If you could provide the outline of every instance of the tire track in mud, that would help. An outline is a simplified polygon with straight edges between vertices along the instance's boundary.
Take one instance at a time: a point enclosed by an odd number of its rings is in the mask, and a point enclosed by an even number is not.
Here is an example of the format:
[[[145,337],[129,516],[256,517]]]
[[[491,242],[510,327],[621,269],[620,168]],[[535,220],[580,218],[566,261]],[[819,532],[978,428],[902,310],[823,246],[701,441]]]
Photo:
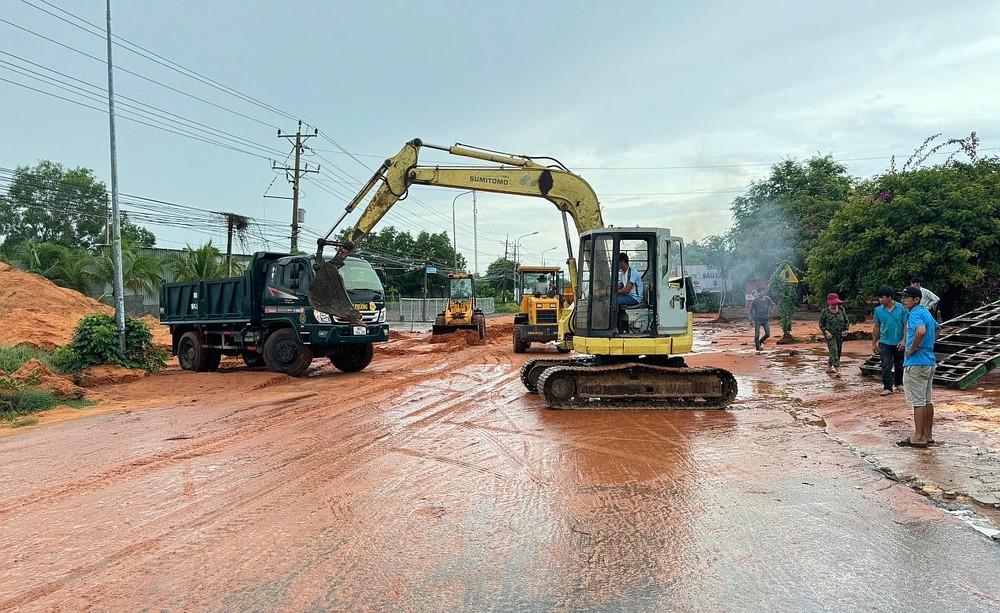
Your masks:
[[[329,478],[342,478],[354,471],[364,471],[374,458],[384,457],[385,448],[403,444],[419,434],[416,430],[447,419],[450,412],[470,406],[467,401],[493,386],[505,385],[516,377],[516,373],[503,376],[481,376],[477,373],[471,377],[477,384],[472,391],[455,395],[451,400],[437,403],[437,412],[402,429],[380,433],[360,426],[346,433],[338,446],[349,445],[349,454],[338,448],[331,448],[327,439],[314,436],[300,453],[287,454],[246,481],[229,485],[211,509],[212,501],[199,500],[173,507],[173,511],[141,526],[147,538],[111,552],[75,568],[56,582],[25,592],[14,601],[7,601],[0,606],[21,606],[49,595],[115,564],[120,565],[126,557],[144,556],[157,557],[153,552],[178,535],[195,531],[205,540],[215,542],[231,536],[269,516],[282,506],[286,497],[277,495],[287,488],[307,497],[323,487],[318,481],[302,484],[301,480],[314,470],[322,468]],[[16,500],[6,511],[16,508],[26,514],[39,505],[54,505],[90,490],[107,490],[126,480],[134,480],[191,460],[217,454],[261,435],[269,426],[300,422],[302,418],[328,412],[327,406],[315,402],[318,391],[239,408],[220,417],[218,423],[223,424],[211,438],[202,435],[175,449],[137,460],[35,497]],[[379,406],[379,382],[374,380],[351,394],[357,400],[333,418],[338,419],[362,406]],[[350,455],[352,464],[342,470],[333,470]],[[156,536],[148,537],[148,528],[165,526]],[[375,402],[358,398],[367,391],[377,398]],[[289,481],[284,474],[290,466],[297,474]],[[239,509],[230,508],[224,501],[239,500]],[[467,470],[484,470],[470,463],[460,463]],[[329,509],[331,497],[324,496],[324,507]],[[484,471],[497,479],[505,476],[495,472]],[[239,418],[237,429],[231,427],[233,418]],[[417,379],[434,378],[433,372]],[[287,425],[282,429],[295,429],[296,425]],[[366,438],[361,444],[356,444],[357,438]],[[385,399],[391,392],[386,392],[380,398]],[[258,414],[266,408],[267,415]],[[492,389],[493,396],[501,393]],[[368,457],[358,458],[359,452]]]

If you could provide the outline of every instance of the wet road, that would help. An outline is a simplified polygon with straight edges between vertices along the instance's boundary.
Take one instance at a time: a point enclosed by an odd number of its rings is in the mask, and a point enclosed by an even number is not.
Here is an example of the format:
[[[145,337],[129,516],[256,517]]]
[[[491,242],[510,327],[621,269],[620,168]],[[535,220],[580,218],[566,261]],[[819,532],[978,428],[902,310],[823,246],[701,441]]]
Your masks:
[[[293,385],[265,373],[166,373],[167,384],[180,386],[204,380],[243,385],[184,406],[97,416],[0,437],[0,610],[518,610],[708,611],[933,610],[994,611],[1000,604],[1000,548],[905,487],[882,478],[849,450],[766,394],[755,381],[740,379],[745,396],[729,411],[560,412],[546,409],[536,396],[525,395],[516,373],[522,357],[488,345],[452,351],[389,350],[361,374],[339,375],[327,370]]]

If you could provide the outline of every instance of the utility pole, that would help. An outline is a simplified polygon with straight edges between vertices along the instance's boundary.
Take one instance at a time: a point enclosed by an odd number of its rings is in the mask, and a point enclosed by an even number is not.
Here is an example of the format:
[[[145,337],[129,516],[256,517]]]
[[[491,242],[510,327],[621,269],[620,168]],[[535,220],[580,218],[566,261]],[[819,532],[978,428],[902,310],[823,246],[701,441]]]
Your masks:
[[[293,203],[291,227],[291,236],[290,249],[294,252],[297,248],[299,229],[299,205],[300,179],[302,175],[312,172],[319,172],[320,166],[310,170],[307,163],[304,169],[300,166],[301,154],[305,147],[304,143],[305,139],[318,135],[318,129],[314,128],[313,134],[301,134],[302,122],[299,119],[297,131],[294,135],[288,134],[282,134],[279,128],[278,137],[291,139],[295,138],[294,151],[295,156],[294,167],[290,168],[272,164],[273,170],[283,170],[287,173],[292,172],[291,179],[293,194]]]
[[[107,0],[107,24],[106,28],[107,42],[108,90],[110,138],[112,221],[112,247],[114,274],[113,284],[115,301],[115,312],[117,325],[119,333],[119,350],[124,357],[126,343],[125,316],[121,235],[118,189],[116,143],[112,54],[111,11],[110,0]]]

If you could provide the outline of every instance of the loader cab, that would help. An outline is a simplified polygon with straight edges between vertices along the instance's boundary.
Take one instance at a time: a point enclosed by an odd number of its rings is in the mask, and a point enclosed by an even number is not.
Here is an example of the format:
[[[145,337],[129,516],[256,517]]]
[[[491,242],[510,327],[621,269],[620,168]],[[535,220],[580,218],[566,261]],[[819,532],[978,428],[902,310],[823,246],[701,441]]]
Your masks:
[[[475,291],[473,279],[468,276],[455,276],[449,278],[449,299],[456,300],[468,301],[475,295]]]
[[[605,228],[582,233],[580,243],[577,303],[574,315],[574,334],[592,338],[655,337],[687,334],[689,328],[689,309],[688,282],[683,273],[683,239],[671,235],[669,230],[660,228]],[[619,252],[629,256],[629,266],[637,272],[641,281],[642,291],[637,305],[624,306],[616,299],[619,286]]]

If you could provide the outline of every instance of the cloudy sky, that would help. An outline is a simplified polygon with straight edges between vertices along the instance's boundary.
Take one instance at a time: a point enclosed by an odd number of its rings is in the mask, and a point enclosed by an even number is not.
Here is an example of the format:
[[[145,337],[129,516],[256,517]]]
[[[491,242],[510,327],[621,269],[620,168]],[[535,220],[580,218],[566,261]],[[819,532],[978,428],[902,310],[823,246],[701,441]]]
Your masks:
[[[667,227],[691,241],[728,229],[730,201],[779,160],[829,153],[862,178],[883,170],[893,154],[904,159],[930,134],[961,138],[977,130],[984,155],[1000,148],[1000,121],[994,96],[1000,89],[1000,4],[988,1],[783,2],[559,1],[532,3],[305,0],[293,3],[255,0],[117,0],[112,2],[119,176],[124,208],[154,231],[162,248],[224,241],[224,226],[209,211],[240,213],[258,221],[250,248],[287,249],[291,202],[263,195],[288,197],[291,186],[271,166],[291,163],[289,142],[276,132],[294,133],[298,119],[320,130],[305,161],[322,169],[303,183],[306,226],[299,244],[310,248],[317,234],[325,233],[374,168],[414,136],[442,146],[458,142],[514,153],[554,157],[594,185],[608,224]],[[105,0],[3,0],[0,15],[0,97],[3,116],[0,168],[8,169],[45,159],[90,168],[110,186],[104,27]],[[547,201],[478,193],[478,249],[474,249],[472,199],[453,190],[418,187],[382,221],[408,231],[452,232],[454,202],[458,249],[482,271],[521,235],[521,259],[525,264],[565,259],[561,217]],[[467,162],[426,150],[426,164]]]

